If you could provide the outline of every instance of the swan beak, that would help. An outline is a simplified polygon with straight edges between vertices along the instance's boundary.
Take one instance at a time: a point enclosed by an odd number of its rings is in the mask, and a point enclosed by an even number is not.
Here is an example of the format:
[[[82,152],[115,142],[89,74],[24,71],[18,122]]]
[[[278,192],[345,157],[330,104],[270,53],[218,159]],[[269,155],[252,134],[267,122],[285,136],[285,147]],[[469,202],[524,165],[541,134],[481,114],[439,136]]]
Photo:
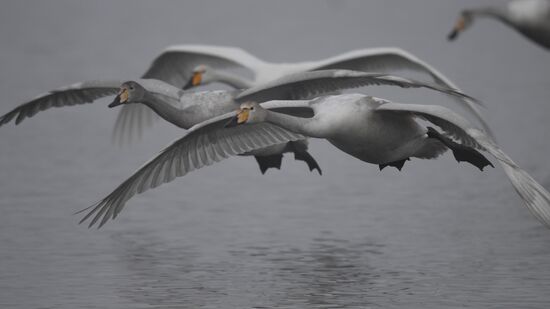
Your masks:
[[[227,128],[235,127],[236,126],[244,123],[248,120],[249,114],[249,109],[242,109],[238,111],[237,115],[230,120],[225,126]]]
[[[186,90],[187,90],[193,87],[199,86],[201,84],[202,80],[202,73],[200,72],[195,72],[191,78],[185,86],[181,89]]]
[[[128,101],[128,91],[126,88],[122,88],[115,98],[113,102],[107,106],[111,108],[125,103]]]
[[[456,23],[453,29],[449,34],[448,36],[448,40],[451,41],[455,40],[458,36],[460,32],[461,32],[465,29],[465,25],[466,23],[464,17],[460,17]]]
[[[242,124],[246,122],[248,120],[249,116],[249,109],[243,109],[237,114],[236,119],[237,117],[237,124]]]

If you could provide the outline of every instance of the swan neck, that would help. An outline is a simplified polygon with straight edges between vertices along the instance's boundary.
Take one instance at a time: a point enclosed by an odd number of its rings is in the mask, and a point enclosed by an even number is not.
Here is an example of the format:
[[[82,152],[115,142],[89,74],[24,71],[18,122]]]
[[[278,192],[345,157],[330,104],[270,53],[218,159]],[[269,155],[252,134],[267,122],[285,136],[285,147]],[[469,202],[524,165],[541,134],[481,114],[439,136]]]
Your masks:
[[[185,124],[189,122],[185,118],[185,113],[182,113],[182,111],[166,101],[148,92],[147,91],[142,102],[144,104],[150,108],[158,115],[162,118],[171,123],[179,127],[184,128],[189,127]]]
[[[497,19],[502,21],[506,23],[510,23],[508,16],[508,14],[502,8],[498,7],[484,7],[480,8],[471,10],[471,13],[476,17],[487,17]]]
[[[320,136],[319,131],[315,129],[315,118],[306,118],[298,117],[276,112],[267,111],[267,113],[265,121],[276,125],[295,133],[301,134],[305,136],[322,138],[324,136]]]

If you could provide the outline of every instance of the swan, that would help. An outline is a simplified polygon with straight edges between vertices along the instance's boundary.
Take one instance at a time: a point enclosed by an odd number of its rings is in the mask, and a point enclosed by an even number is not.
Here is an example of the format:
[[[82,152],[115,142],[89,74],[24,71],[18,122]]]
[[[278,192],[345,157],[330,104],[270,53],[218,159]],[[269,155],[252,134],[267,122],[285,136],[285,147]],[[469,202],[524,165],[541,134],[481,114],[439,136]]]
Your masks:
[[[201,45],[178,45],[168,47],[163,53],[171,54],[175,57],[186,57],[189,52],[193,52],[205,55],[218,57],[230,60],[236,64],[232,66],[219,65],[211,62],[212,58],[206,58],[198,63],[191,71],[184,89],[216,82],[220,82],[237,89],[250,88],[256,85],[268,82],[289,74],[306,71],[334,69],[343,69],[370,72],[392,73],[398,70],[408,70],[423,74],[434,82],[445,87],[459,89],[451,81],[433,67],[412,54],[402,49],[394,47],[385,47],[354,50],[321,60],[290,63],[273,63],[262,60],[239,48],[233,47],[221,47]],[[253,77],[248,78],[227,70],[238,68],[245,71]]]
[[[441,92],[457,97],[473,99],[457,91],[390,75],[339,70],[326,70],[312,72],[296,73],[265,84],[242,91],[221,91],[187,92],[159,80],[147,79],[126,82],[118,81],[93,81],[76,84],[47,93],[17,107],[0,118],[0,126],[14,120],[17,125],[26,118],[53,107],[61,107],[89,103],[105,95],[118,94],[110,107],[121,105],[128,106],[132,105],[143,106],[169,122],[183,129],[188,129],[198,123],[233,110],[238,106],[236,102],[242,102],[246,100],[265,101],[272,99],[294,99],[312,96],[343,89],[372,85],[390,85],[408,88],[413,87],[422,87]],[[307,144],[304,140],[271,147],[270,151],[258,150],[253,152],[263,174],[271,167],[280,169],[282,153],[293,152],[297,160],[305,161],[311,171],[316,170],[321,174],[321,169],[315,160],[307,151]]]
[[[434,159],[450,148],[457,160],[469,162],[480,169],[493,165],[479,151],[485,151],[492,155],[501,165],[513,186],[530,212],[546,226],[550,228],[550,194],[507,155],[498,146],[486,133],[470,125],[468,121],[449,109],[439,106],[396,103],[360,94],[345,94],[300,101],[272,101],[261,104],[254,102],[243,102],[238,110],[210,119],[191,128],[186,135],[174,142],[145,164],[111,193],[97,203],[77,213],[87,212],[80,223],[90,220],[89,228],[98,223],[98,228],[117,216],[131,197],[193,171],[232,156],[280,143],[310,137],[326,139],[340,150],[365,162],[379,165],[381,170],[386,166],[393,166],[400,169],[409,158]],[[422,119],[440,128],[441,132],[428,125],[415,121]]]
[[[449,40],[455,40],[459,34],[471,26],[475,18],[480,17],[488,17],[497,19],[517,30],[526,37],[546,49],[550,49],[550,0],[513,0],[504,5],[463,10],[458,20],[448,37]]]
[[[220,82],[237,89],[244,89],[259,85],[293,73],[316,70],[341,69],[370,72],[391,73],[398,71],[407,70],[423,74],[433,82],[441,86],[461,91],[454,83],[436,69],[412,54],[402,49],[393,47],[384,47],[354,50],[335,56],[321,60],[290,63],[273,63],[262,60],[239,48],[231,47],[222,47],[202,45],[178,45],[168,47],[163,54],[171,56],[170,60],[175,61],[180,58],[185,59],[189,53],[197,55],[204,55],[205,59],[195,58],[199,63],[192,71],[183,89],[187,89],[201,85],[205,85],[215,82]],[[480,110],[472,101],[466,98],[460,98],[456,101],[472,114],[488,133],[493,136],[490,129],[484,120]],[[247,78],[226,69],[238,69],[246,71],[252,78]],[[220,65],[214,61],[220,59],[231,61],[232,65]],[[162,55],[158,61],[158,66],[165,61]],[[130,111],[122,110],[118,116],[124,118],[123,114]],[[172,70],[178,70],[177,66]]]

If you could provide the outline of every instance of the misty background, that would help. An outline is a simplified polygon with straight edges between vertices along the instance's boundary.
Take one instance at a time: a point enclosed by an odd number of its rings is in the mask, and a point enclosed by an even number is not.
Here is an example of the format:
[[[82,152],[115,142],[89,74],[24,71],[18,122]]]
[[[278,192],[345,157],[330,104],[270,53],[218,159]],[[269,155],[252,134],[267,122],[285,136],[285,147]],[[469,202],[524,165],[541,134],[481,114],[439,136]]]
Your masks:
[[[140,142],[121,148],[111,142],[111,132],[119,109],[107,109],[110,98],[87,105],[48,110],[16,126],[11,123],[0,128],[0,286],[0,308],[294,308],[545,308],[550,300],[550,233],[525,209],[500,167],[480,173],[473,165],[457,164],[450,152],[437,160],[411,160],[400,172],[364,163],[343,153],[325,141],[311,140],[310,151],[323,169],[323,177],[308,171],[306,165],[286,154],[281,171],[271,170],[262,176],[253,158],[232,158],[193,173],[131,199],[119,217],[98,231],[77,224],[80,217],[71,214],[106,196],[143,163],[185,132],[162,122],[147,131]],[[545,187],[550,188],[548,132],[550,128],[550,54],[495,20],[480,20],[452,44],[445,39],[462,8],[502,3],[498,1],[383,0],[376,1],[18,1],[3,1],[0,13],[0,115],[48,90],[88,79],[137,79],[165,46],[177,44],[205,44],[238,46],[267,61],[288,62],[322,59],[354,49],[387,46],[401,47],[436,67],[464,90],[486,104],[485,115],[503,150]],[[427,91],[372,87],[361,91],[402,102],[453,105],[444,97]]]

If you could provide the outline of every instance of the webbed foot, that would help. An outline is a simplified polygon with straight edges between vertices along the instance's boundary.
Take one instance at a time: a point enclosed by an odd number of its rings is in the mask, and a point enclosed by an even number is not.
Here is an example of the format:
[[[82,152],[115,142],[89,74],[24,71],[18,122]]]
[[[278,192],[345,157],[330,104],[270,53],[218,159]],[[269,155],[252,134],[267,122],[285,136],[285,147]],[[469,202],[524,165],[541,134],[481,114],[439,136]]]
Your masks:
[[[397,168],[400,172],[405,163],[405,161],[410,161],[410,158],[407,158],[402,160],[387,163],[383,164],[379,164],[379,169],[382,170],[386,167],[389,166],[391,166]]]
[[[295,160],[298,160],[306,162],[310,171],[313,171],[315,168],[321,176],[322,175],[322,171],[320,167],[314,158],[306,151],[296,151],[295,150],[294,155]]]
[[[449,138],[441,134],[431,127],[428,127],[428,131],[427,133],[428,137],[437,139],[439,140],[452,151],[455,158],[459,162],[467,162],[477,167],[482,171],[486,166],[490,166],[494,168],[494,166],[485,156],[475,149],[455,142]]]
[[[254,156],[259,165],[260,169],[263,175],[270,168],[275,168],[280,169],[283,155],[281,154],[276,154],[278,155],[262,156]]]

